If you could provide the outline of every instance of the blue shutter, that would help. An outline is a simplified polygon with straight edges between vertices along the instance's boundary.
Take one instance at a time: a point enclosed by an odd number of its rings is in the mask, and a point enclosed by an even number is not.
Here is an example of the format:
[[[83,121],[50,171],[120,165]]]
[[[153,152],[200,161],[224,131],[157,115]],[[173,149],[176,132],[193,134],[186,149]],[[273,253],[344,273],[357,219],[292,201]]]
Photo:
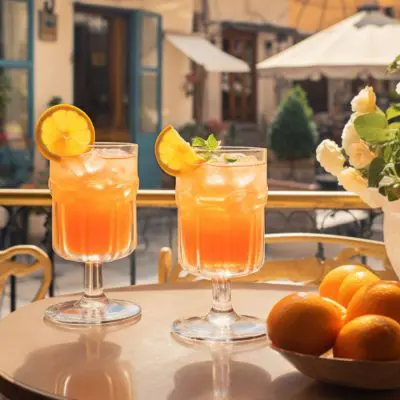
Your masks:
[[[130,134],[133,141],[139,145],[139,160],[138,158],[140,183],[140,188],[159,188],[161,183],[161,173],[154,156],[154,142],[162,126],[162,106],[161,102],[162,96],[162,19],[160,15],[140,10],[132,12],[130,25],[131,33],[131,56],[130,107]]]

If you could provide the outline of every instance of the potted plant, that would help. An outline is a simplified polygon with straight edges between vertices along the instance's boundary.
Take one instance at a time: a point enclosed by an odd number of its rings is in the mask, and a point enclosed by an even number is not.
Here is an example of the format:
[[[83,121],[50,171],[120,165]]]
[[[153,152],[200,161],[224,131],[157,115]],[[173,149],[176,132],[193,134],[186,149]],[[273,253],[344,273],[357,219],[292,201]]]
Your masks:
[[[314,122],[312,120],[312,112],[307,100],[306,94],[298,85],[290,90],[286,98],[282,101],[277,114],[272,122],[268,140],[271,151],[270,177],[274,179],[285,180],[294,180],[302,182],[313,182],[315,178],[314,157],[316,142],[316,130]]]

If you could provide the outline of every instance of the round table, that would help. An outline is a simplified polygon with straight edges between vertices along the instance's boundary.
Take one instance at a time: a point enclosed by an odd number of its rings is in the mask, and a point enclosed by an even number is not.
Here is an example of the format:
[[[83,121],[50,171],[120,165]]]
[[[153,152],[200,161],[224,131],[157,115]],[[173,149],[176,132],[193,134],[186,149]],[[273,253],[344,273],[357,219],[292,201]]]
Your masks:
[[[137,323],[117,326],[65,329],[43,322],[43,312],[47,306],[60,301],[60,298],[46,299],[21,308],[0,321],[0,391],[9,398],[17,400],[47,398],[85,400],[240,400],[286,400],[349,399],[357,398],[370,399],[400,399],[400,392],[361,392],[317,383],[299,373],[280,355],[267,346],[265,340],[248,344],[208,346],[203,343],[193,345],[180,342],[170,334],[171,322],[178,317],[206,313],[211,303],[211,290],[209,284],[202,282],[191,284],[135,286],[111,291],[109,296],[136,301],[142,306],[143,316]],[[254,284],[233,285],[233,298],[237,311],[265,318],[272,305],[280,298],[294,289],[289,287]]]

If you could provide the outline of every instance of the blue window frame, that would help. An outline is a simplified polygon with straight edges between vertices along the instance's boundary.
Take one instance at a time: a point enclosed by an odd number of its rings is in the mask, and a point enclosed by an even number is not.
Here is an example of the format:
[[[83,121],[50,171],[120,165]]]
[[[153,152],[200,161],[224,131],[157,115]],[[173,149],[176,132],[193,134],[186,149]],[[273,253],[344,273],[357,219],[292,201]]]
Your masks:
[[[130,124],[130,133],[132,140],[139,145],[139,155],[138,159],[141,188],[159,188],[161,184],[161,173],[154,156],[154,146],[155,140],[162,127],[162,19],[160,15],[142,10],[135,10],[131,15],[131,41],[132,45],[131,54],[131,66],[132,74],[130,92],[130,113],[131,117]]]
[[[32,170],[33,150],[32,144],[34,125],[34,109],[33,105],[34,73],[34,0],[1,0],[0,20],[0,77],[2,77],[4,103],[3,107],[5,112],[0,115],[0,131],[2,143],[0,141],[0,186],[16,186],[30,179]],[[17,139],[23,143],[11,143]],[[26,34],[25,38],[21,33]],[[18,32],[19,36],[14,33]]]

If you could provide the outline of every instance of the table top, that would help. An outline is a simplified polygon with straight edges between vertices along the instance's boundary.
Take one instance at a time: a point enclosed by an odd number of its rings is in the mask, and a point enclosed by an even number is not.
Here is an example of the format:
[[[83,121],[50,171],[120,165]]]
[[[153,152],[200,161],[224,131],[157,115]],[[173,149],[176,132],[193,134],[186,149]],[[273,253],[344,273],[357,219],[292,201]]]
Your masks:
[[[46,307],[69,297],[46,299],[21,308],[0,321],[0,390],[10,398],[19,400],[38,398],[37,393],[56,399],[113,400],[207,400],[265,400],[374,399],[400,399],[400,391],[384,392],[364,392],[317,383],[299,373],[280,355],[267,346],[265,340],[248,344],[208,346],[204,344],[190,345],[178,341],[170,333],[171,322],[178,317],[205,314],[212,303],[210,285],[202,283],[189,284],[136,286],[108,292],[110,297],[135,301],[141,305],[143,313],[141,320],[134,324],[124,324],[117,326],[66,329],[57,327],[43,321],[43,313]],[[271,285],[242,284],[233,286],[233,300],[238,312],[265,318],[272,305],[280,298],[293,289]]]

